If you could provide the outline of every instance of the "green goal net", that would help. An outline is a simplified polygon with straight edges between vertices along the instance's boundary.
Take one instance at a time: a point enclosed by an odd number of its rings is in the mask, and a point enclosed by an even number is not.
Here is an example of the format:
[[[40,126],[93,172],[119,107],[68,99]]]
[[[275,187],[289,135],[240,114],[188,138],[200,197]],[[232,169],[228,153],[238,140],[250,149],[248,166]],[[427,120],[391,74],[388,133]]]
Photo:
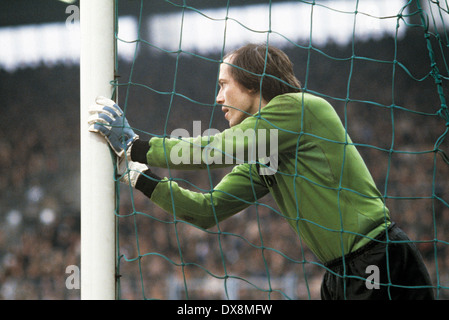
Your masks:
[[[352,140],[362,155],[391,212],[391,216],[415,243],[425,260],[438,299],[449,299],[449,170],[448,147],[449,113],[447,104],[449,73],[449,6],[447,1],[377,1],[371,0],[285,1],[127,1],[117,0],[117,47],[123,59],[117,60],[117,76],[114,84],[118,99],[131,125],[142,138],[169,137],[176,129],[183,129],[191,136],[204,133],[208,129],[224,130],[228,126],[215,100],[218,90],[218,73],[224,54],[248,42],[269,43],[283,49],[294,63],[295,72],[305,91],[324,98],[334,106]],[[118,299],[319,299],[321,281],[326,268],[311,252],[285,220],[269,194],[238,214],[209,229],[204,230],[165,212],[138,191],[117,182],[116,191]],[[194,191],[208,193],[230,169],[187,171],[153,168],[154,172]]]

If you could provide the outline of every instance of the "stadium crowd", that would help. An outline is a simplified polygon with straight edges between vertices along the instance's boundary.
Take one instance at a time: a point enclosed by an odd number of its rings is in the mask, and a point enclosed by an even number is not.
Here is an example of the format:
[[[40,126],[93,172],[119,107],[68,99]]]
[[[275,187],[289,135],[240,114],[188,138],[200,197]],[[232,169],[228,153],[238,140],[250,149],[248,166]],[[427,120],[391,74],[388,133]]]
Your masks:
[[[397,59],[416,79],[399,66],[360,59],[332,59],[352,56],[351,49],[330,44],[322,49],[323,53],[295,48],[285,49],[295,64],[297,74],[306,90],[324,95],[336,108],[363,156],[387,202],[394,220],[415,240],[424,257],[440,299],[449,299],[449,196],[449,167],[434,150],[436,141],[445,131],[445,121],[436,114],[440,104],[434,81],[429,77],[430,65],[424,41],[413,41],[416,35],[410,35],[398,43]],[[34,69],[24,69],[11,73],[1,71],[0,94],[2,101],[0,135],[0,299],[80,299],[80,291],[66,287],[67,266],[80,265],[79,138],[79,69],[75,66],[42,66]],[[120,297],[124,299],[216,298],[279,299],[318,299],[323,267],[311,254],[282,218],[269,197],[209,231],[203,231],[183,222],[176,222],[137,191],[132,193],[122,184],[118,209]],[[209,125],[220,130],[225,127],[221,112],[210,107],[214,100],[217,64],[186,55],[177,61],[172,56],[153,53],[151,57],[140,56],[132,79],[155,90],[131,86],[127,112],[131,125],[143,129],[141,135],[161,134],[177,128],[185,128],[191,132],[192,121],[201,120],[205,130]],[[217,182],[227,169],[220,169],[209,172],[158,172],[184,180],[187,186],[206,190],[212,188],[210,181]],[[392,61],[395,41],[388,39],[356,44],[356,56]],[[176,96],[171,95],[175,65],[177,69]],[[129,65],[125,65],[119,83],[126,84]],[[440,148],[449,151],[447,137]]]

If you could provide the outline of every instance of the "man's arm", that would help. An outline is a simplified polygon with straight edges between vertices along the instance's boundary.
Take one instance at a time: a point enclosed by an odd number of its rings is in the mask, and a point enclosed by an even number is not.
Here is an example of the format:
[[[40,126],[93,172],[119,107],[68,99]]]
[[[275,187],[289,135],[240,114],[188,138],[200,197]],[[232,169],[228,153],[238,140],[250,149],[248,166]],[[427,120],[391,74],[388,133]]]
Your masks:
[[[297,153],[298,141],[302,134],[302,102],[295,95],[283,95],[275,98],[261,110],[259,114],[247,118],[239,124],[218,133],[208,136],[186,138],[168,137],[154,137],[149,141],[138,140],[133,144],[131,152],[131,160],[144,163],[150,166],[186,170],[204,169],[210,167],[216,168],[245,163],[253,163],[257,162],[264,163],[261,159],[284,153]]]
[[[149,171],[141,175],[136,184],[136,189],[141,191],[146,195],[157,205],[165,211],[173,214],[176,219],[180,219],[186,221],[202,228],[209,228],[246,208],[268,193],[268,189],[258,174],[257,165],[243,164],[237,166],[221,180],[211,192],[206,193],[194,192],[180,187],[175,181],[164,178],[159,180],[152,174],[148,175]]]
[[[166,138],[155,137],[148,141],[136,140],[133,145],[131,151],[131,160],[147,164],[153,167],[171,168],[185,170],[192,170],[205,169],[209,167],[218,168],[233,166],[244,163],[255,163],[265,158],[279,153],[278,144],[278,129],[273,128],[267,129],[258,124],[256,120],[251,119],[239,126],[227,129],[212,136],[200,136],[193,138]]]
[[[232,166],[243,163],[266,163],[266,159],[284,152],[296,152],[297,142],[299,135],[298,127],[300,119],[300,109],[291,105],[299,102],[290,96],[284,95],[275,98],[256,115],[247,118],[239,124],[216,134],[191,138],[163,137],[155,137],[148,141],[141,141],[129,125],[122,111],[114,101],[100,97],[96,101],[96,105],[91,108],[92,115],[89,120],[90,131],[101,133],[119,157],[126,155],[128,161],[134,161],[157,167],[191,170],[204,169],[211,166],[215,168]]]

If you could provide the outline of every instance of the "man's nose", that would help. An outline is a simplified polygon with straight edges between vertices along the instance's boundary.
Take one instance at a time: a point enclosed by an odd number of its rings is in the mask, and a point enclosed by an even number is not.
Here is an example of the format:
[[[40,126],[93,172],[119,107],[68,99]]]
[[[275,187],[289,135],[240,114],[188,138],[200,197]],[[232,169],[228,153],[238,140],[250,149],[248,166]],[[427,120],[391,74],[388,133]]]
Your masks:
[[[216,103],[218,104],[222,104],[220,105],[224,104],[224,99],[222,94],[220,93],[219,92],[216,98]]]

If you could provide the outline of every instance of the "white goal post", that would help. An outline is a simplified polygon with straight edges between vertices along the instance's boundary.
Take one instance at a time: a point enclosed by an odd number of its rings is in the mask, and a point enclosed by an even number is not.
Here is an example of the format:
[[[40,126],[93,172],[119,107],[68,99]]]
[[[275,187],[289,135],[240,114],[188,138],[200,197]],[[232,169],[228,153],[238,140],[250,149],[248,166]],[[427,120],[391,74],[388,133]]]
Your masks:
[[[114,8],[114,0],[80,0],[80,28],[81,32],[80,73],[80,134],[81,196],[81,300],[110,300],[116,298],[115,282],[116,250],[115,227],[115,189],[112,175],[114,170],[110,151],[108,145],[99,135],[89,132],[87,123],[89,106],[95,103],[96,96],[101,95],[109,98],[112,96],[115,65]]]

